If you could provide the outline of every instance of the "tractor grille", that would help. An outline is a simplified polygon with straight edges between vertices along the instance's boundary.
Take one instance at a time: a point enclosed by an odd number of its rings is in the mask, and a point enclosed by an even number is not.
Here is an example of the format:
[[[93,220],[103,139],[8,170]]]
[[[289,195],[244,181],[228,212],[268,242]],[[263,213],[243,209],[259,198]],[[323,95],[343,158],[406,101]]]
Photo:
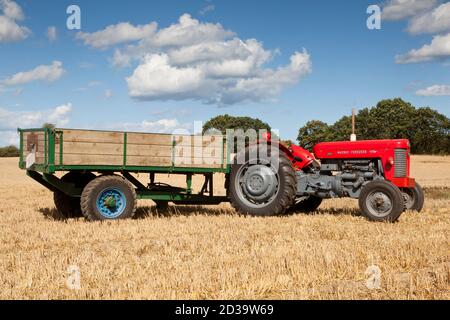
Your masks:
[[[407,150],[405,149],[395,149],[395,170],[394,174],[396,178],[399,178],[406,177],[407,173]]]

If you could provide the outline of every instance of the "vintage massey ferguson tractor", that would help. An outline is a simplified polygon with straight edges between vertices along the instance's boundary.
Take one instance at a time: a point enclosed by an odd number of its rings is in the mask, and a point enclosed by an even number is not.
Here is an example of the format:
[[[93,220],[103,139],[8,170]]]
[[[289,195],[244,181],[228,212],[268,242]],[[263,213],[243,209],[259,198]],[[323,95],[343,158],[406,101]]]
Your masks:
[[[231,170],[228,189],[231,204],[240,212],[256,215],[276,214],[288,211],[313,212],[320,206],[322,199],[347,197],[358,199],[361,213],[370,220],[395,222],[405,210],[421,211],[424,203],[424,195],[421,187],[410,175],[410,144],[408,140],[380,140],[319,143],[313,147],[313,154],[301,147],[294,145],[288,147],[270,140],[270,135],[266,135],[267,145],[261,144],[250,146],[242,156],[246,160],[236,161]]]
[[[61,218],[84,217],[89,220],[107,220],[131,218],[135,215],[137,199],[152,199],[160,210],[166,208],[169,202],[178,205],[195,205],[216,204],[229,201],[240,214],[260,216],[280,215],[290,212],[311,212],[316,210],[325,198],[351,197],[359,200],[359,206],[363,215],[373,221],[396,221],[405,209],[421,211],[425,198],[420,186],[410,175],[410,146],[408,140],[385,140],[320,143],[313,147],[313,153],[294,145],[288,147],[266,136],[235,150],[233,137],[220,135],[178,135],[147,133],[66,129],[39,128],[35,129],[19,129],[20,139],[20,168],[26,170],[27,175],[53,192],[57,212]],[[186,187],[173,186],[158,182],[158,174],[171,175],[185,175]],[[213,177],[215,173],[225,174],[226,195],[215,195],[213,183]],[[193,175],[204,175],[204,185],[198,190],[193,189],[192,180]],[[149,174],[148,184],[142,181],[143,174]],[[139,180],[132,174],[140,174]]]

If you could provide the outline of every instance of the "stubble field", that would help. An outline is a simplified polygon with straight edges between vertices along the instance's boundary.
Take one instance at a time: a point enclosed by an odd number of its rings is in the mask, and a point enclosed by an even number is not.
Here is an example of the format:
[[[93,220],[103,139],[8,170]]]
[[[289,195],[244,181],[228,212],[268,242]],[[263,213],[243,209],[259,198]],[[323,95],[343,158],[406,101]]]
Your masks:
[[[151,201],[140,201],[138,218],[132,220],[101,223],[89,223],[81,219],[58,221],[51,218],[54,207],[51,193],[33,181],[17,168],[18,159],[0,159],[0,299],[7,299],[303,299],[450,299],[450,157],[414,156],[411,173],[425,187],[426,201],[422,214],[405,212],[398,223],[393,224],[369,222],[358,215],[357,202],[353,200],[326,200],[317,213],[308,215],[300,214],[282,217],[254,218],[237,216],[228,204],[209,207],[172,207],[170,215],[159,215]],[[79,269],[80,288],[68,285],[76,273]],[[165,176],[163,180],[181,182],[179,178]]]

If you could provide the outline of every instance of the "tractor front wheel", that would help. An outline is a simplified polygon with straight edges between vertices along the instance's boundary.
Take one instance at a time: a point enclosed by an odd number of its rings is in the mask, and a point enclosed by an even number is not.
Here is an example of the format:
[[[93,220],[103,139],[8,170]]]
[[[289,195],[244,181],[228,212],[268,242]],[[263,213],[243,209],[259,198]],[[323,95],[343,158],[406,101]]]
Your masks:
[[[404,202],[402,194],[398,187],[387,181],[381,180],[373,181],[364,186],[359,197],[359,207],[365,217],[372,221],[381,221],[396,222],[404,210]]]
[[[401,191],[404,199],[405,209],[406,210],[411,210],[419,212],[423,209],[424,201],[424,193],[422,188],[416,181],[415,186],[415,188],[402,188]]]

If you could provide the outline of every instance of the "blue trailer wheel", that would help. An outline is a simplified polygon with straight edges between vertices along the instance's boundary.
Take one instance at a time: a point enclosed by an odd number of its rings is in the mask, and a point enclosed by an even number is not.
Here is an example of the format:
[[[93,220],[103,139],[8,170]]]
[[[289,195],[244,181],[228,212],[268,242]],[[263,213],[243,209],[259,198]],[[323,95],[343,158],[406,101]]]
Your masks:
[[[108,219],[113,219],[119,217],[124,211],[126,207],[126,198],[123,192],[118,189],[114,188],[107,188],[101,192],[97,198],[96,204],[97,208],[101,215]]]
[[[128,180],[121,176],[113,175],[107,175],[105,176],[98,177],[92,181],[85,187],[81,196],[81,207],[83,214],[87,219],[92,221],[97,220],[112,220],[132,218],[134,216],[136,209],[136,193],[135,188]]]

